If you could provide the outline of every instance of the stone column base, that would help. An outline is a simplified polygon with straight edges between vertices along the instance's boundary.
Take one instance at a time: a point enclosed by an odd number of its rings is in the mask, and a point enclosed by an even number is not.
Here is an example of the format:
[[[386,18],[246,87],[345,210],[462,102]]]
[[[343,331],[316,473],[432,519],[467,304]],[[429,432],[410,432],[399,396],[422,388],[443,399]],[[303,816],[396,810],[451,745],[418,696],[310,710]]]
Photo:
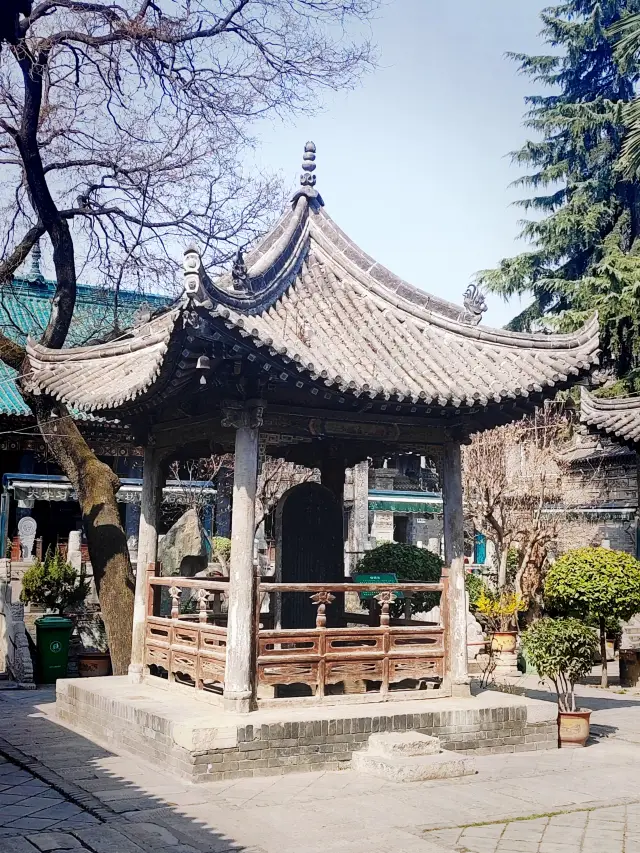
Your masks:
[[[223,706],[224,710],[234,713],[248,713],[253,710],[253,698],[251,694],[243,693],[239,693],[225,692],[223,695]]]
[[[142,664],[130,664],[128,668],[128,675],[130,683],[139,684],[143,681],[144,668]]]

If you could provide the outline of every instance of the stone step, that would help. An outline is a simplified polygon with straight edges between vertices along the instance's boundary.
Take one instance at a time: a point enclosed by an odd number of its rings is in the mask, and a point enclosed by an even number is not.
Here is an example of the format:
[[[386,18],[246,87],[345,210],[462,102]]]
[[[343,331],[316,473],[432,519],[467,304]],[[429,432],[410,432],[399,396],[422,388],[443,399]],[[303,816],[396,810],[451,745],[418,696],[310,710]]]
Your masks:
[[[439,737],[428,736],[411,730],[406,732],[376,733],[370,735],[368,743],[368,752],[392,757],[396,755],[408,757],[413,756],[433,755],[442,752]]]
[[[395,782],[412,782],[451,778],[475,774],[475,762],[472,757],[449,751],[418,756],[384,755],[364,750],[353,754],[352,761],[352,769]]]

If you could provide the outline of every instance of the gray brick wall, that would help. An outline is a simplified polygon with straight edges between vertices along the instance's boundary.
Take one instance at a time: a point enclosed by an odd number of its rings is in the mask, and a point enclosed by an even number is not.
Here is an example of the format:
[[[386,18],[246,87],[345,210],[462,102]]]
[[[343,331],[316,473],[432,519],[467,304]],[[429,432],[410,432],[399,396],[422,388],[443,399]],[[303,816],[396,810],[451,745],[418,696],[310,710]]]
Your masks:
[[[557,748],[557,728],[555,723],[528,724],[526,707],[471,709],[460,711],[425,711],[419,714],[399,715],[388,712],[375,717],[339,718],[311,721],[239,726],[236,746],[200,752],[190,752],[173,742],[168,721],[158,716],[130,711],[124,702],[98,697],[85,690],[76,690],[71,686],[57,697],[57,710],[60,718],[95,735],[104,745],[119,748],[161,765],[183,778],[196,782],[325,769],[340,769],[348,767],[354,752],[365,747],[371,732],[416,730],[425,734],[439,736],[444,748],[477,754],[508,753]]]

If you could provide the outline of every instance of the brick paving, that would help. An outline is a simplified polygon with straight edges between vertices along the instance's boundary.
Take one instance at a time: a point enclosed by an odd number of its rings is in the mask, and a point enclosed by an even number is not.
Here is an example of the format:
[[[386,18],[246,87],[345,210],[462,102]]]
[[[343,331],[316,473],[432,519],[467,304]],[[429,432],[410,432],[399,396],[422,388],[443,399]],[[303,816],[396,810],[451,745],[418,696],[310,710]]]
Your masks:
[[[597,736],[587,749],[477,758],[478,775],[461,779],[400,785],[347,771],[310,773],[224,781],[197,786],[174,778],[140,760],[116,753],[61,725],[55,718],[52,692],[0,692],[0,852],[6,853],[46,853],[68,849],[97,853],[328,853],[626,853],[640,853],[640,693],[621,694],[584,688],[585,702],[594,708],[593,723]]]

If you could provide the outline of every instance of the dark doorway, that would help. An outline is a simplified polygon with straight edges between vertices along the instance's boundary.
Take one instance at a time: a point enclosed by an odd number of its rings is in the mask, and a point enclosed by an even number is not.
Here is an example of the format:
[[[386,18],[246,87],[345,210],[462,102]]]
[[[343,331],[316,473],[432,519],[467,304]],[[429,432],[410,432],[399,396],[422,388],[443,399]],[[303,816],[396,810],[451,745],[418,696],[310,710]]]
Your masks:
[[[344,583],[344,559],[342,529],[343,525],[342,510],[332,492],[320,484],[311,482],[295,486],[286,492],[279,506],[277,548],[281,549],[280,560],[282,583]],[[282,593],[281,623],[283,628],[315,628],[317,607],[310,599],[311,593],[296,593]],[[338,626],[343,610],[344,595],[338,595],[333,603],[327,607],[327,627]]]
[[[395,542],[406,544],[408,543],[408,516],[394,515],[394,519],[393,523],[394,531],[393,537]]]

